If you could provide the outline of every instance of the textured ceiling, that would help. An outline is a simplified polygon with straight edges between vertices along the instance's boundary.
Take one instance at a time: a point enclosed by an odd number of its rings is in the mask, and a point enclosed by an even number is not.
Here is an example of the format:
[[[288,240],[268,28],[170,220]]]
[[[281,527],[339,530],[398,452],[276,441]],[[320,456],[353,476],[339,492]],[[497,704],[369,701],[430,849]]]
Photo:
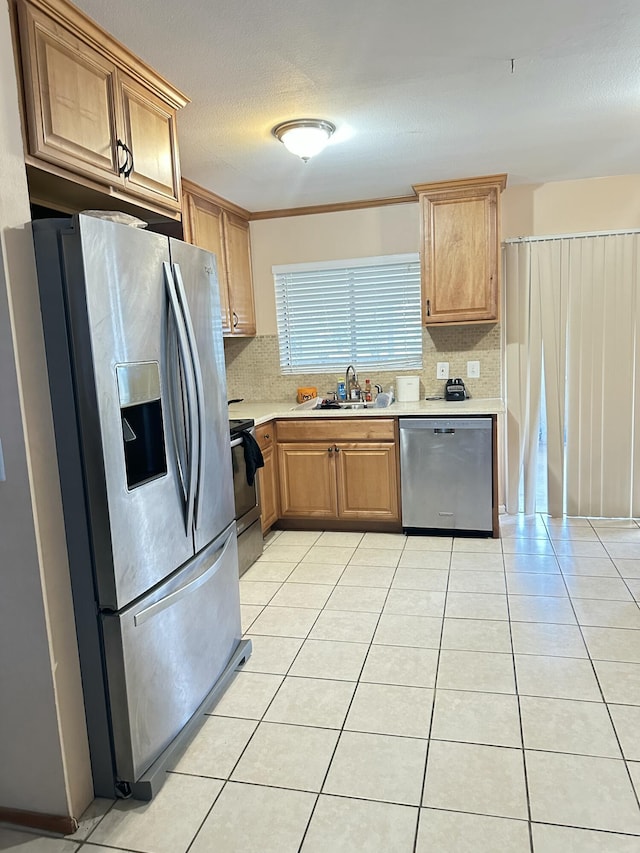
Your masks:
[[[193,102],[178,114],[182,174],[251,211],[408,195],[414,183],[507,171],[510,185],[639,172],[640,124],[640,2],[636,0],[358,0],[182,0],[77,0],[77,5],[189,96]],[[291,154],[269,133],[276,123],[298,116],[330,119],[339,128],[331,145],[306,165]]]

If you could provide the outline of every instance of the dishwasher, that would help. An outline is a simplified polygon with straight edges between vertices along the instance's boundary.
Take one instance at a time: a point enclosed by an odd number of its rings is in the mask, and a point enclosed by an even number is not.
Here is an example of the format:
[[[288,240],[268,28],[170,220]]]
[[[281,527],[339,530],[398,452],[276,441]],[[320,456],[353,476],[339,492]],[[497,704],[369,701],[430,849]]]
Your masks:
[[[424,529],[470,531],[491,533],[493,528],[493,476],[492,453],[493,442],[492,419],[484,417],[432,418],[407,417],[399,419],[402,514],[402,525],[405,530],[420,530]]]

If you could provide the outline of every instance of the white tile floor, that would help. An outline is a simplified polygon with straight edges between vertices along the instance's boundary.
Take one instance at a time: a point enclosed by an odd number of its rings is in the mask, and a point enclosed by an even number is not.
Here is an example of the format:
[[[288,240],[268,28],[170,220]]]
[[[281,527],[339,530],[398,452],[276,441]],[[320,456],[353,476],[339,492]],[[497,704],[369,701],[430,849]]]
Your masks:
[[[212,713],[152,803],[95,801],[75,837],[63,839],[44,838],[0,828],[0,849],[32,853],[106,853],[114,850],[150,853],[448,853],[639,853],[640,841],[640,526],[637,522],[504,518],[501,539],[417,537],[383,534],[285,532],[272,534],[263,557],[240,582],[244,626],[254,645],[253,655]]]

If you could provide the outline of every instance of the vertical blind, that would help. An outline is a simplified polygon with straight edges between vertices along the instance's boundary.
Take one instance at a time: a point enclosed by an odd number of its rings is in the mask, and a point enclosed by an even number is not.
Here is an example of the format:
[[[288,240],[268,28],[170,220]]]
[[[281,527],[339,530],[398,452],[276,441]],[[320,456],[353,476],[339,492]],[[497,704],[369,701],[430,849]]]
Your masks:
[[[324,372],[344,369],[345,365],[352,363],[360,369],[413,369],[422,367],[421,289],[419,255],[407,254],[305,264],[274,266],[272,270],[274,275],[281,371],[286,374]]]
[[[571,515],[626,517],[640,515],[640,473],[638,462],[640,447],[639,391],[640,371],[640,234],[627,234],[572,242],[570,255],[569,312],[570,317],[568,355],[567,434],[567,512]]]
[[[507,511],[518,512],[518,488],[523,477],[526,513],[535,510],[535,475],[542,375],[546,394],[548,457],[547,466],[549,510],[551,515],[627,517],[640,515],[640,393],[640,233],[628,233],[524,240],[506,245]]]

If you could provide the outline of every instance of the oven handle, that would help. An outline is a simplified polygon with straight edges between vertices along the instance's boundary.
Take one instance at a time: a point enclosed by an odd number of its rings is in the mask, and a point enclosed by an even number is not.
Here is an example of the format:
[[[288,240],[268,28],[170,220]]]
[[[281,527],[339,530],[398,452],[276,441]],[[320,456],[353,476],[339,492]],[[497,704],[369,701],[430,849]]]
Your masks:
[[[241,437],[231,441],[231,445],[230,445],[232,449],[243,444],[243,438]]]

